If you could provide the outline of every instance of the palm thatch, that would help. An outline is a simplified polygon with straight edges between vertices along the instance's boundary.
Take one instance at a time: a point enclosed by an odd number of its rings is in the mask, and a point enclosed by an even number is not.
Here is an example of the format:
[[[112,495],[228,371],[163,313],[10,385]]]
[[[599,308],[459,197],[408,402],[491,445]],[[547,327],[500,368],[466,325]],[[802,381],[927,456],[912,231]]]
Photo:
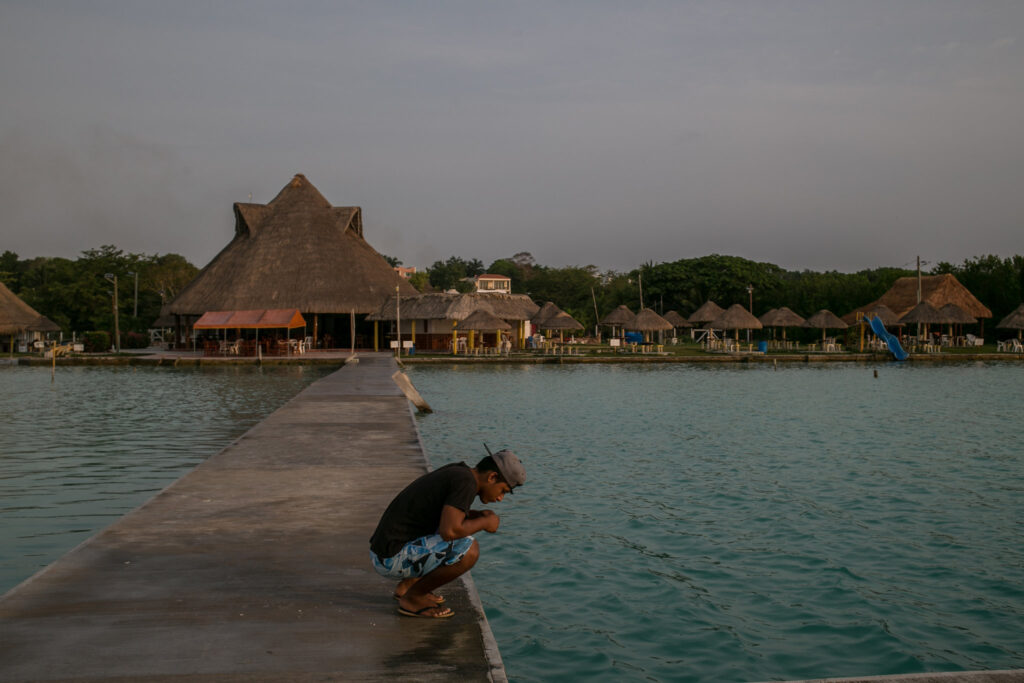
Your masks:
[[[916,323],[925,324],[942,324],[951,322],[946,316],[927,301],[923,300],[900,318],[901,322],[905,324],[912,324]]]
[[[673,329],[673,325],[651,309],[647,308],[642,308],[636,315],[632,323],[626,325],[626,329],[639,332],[648,332]]]
[[[600,320],[600,325],[627,326],[631,324],[635,318],[635,314],[625,305],[621,305]]]
[[[732,305],[722,313],[722,315],[709,323],[710,327],[721,330],[762,329],[763,324],[743,306],[737,303]]]
[[[505,330],[511,330],[513,326],[489,312],[482,309],[478,309],[460,322],[459,327],[462,330],[490,331]]]
[[[1020,306],[999,322],[996,328],[1007,329],[1024,329],[1024,302]]]
[[[805,319],[800,316],[787,307],[782,307],[777,309],[773,309],[767,312],[758,318],[763,327],[798,327],[803,326]]]
[[[563,312],[557,305],[550,301],[548,301],[531,317],[530,321],[532,326],[539,328],[544,328],[543,322],[549,318],[554,317]]]
[[[541,324],[535,325],[538,329],[566,331],[567,330],[580,330],[584,329],[584,325],[576,320],[567,313],[563,311],[559,311],[558,313],[543,320]]]
[[[60,327],[39,313],[7,288],[4,284],[0,281],[0,334],[5,335],[19,334],[28,331],[37,331],[42,332],[59,331]]]
[[[724,313],[724,310],[713,301],[709,300],[700,307],[692,314],[688,318],[688,322],[696,324],[704,324],[717,319]]]
[[[921,301],[927,302],[937,309],[949,303],[955,304],[975,318],[991,318],[993,313],[976,298],[951,274],[921,277]],[[850,316],[856,316],[857,311],[868,311],[877,304],[883,304],[893,311],[897,317],[901,318],[917,305],[918,277],[912,276],[898,279],[882,297],[843,317],[850,322],[857,322]]]
[[[826,309],[821,309],[804,322],[803,327],[819,329],[845,329],[850,326],[830,311]]]
[[[666,320],[672,324],[674,328],[689,328],[693,326],[691,324],[677,312],[674,310],[670,310],[662,316]]]
[[[861,322],[864,317],[872,318],[878,317],[886,327],[902,326],[898,315],[887,306],[881,303],[875,303],[868,306],[859,308],[843,316],[841,319],[851,325]]]
[[[396,307],[396,297],[392,295],[373,313],[367,316],[367,320],[373,321],[396,320],[396,313],[400,313],[402,320],[445,320],[462,321],[478,310],[483,310],[503,320],[528,320],[538,312],[538,306],[525,294],[462,293],[424,293],[409,297],[402,296]],[[401,310],[395,311],[399,305]]]
[[[247,310],[265,308],[296,308],[305,313],[370,313],[379,309],[386,299],[396,293],[411,296],[418,293],[364,239],[360,207],[333,207],[302,174],[297,176],[267,205],[235,203],[234,208],[236,223],[234,238],[167,307],[174,315],[199,315],[208,310]]]
[[[949,303],[939,309],[940,313],[946,316],[948,323],[960,325],[978,323],[977,319],[955,304]]]

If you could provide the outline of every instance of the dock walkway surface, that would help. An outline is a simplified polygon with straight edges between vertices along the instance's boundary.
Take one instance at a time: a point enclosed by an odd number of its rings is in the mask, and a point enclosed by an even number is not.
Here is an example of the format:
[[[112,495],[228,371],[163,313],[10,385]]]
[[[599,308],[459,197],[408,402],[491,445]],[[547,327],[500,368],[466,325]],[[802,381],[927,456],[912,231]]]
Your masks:
[[[316,382],[233,443],[144,504],[0,598],[0,681],[173,681],[178,682],[388,680],[506,680],[501,659],[470,577],[441,590],[457,616],[442,621],[398,616],[391,593],[394,583],[377,575],[370,565],[367,542],[384,508],[401,488],[428,468],[408,402],[391,379],[397,365],[389,353],[369,354]]]

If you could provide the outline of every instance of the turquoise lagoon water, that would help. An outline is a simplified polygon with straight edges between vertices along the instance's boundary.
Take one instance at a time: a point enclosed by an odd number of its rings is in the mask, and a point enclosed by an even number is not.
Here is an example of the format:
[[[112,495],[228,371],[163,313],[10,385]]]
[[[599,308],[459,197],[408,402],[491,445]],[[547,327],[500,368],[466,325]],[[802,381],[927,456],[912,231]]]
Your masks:
[[[494,508],[503,516],[499,534],[478,536],[484,553],[473,574],[512,681],[598,680],[749,681],[1024,667],[1024,457],[1019,446],[1024,402],[1024,366],[973,363],[938,366],[835,364],[820,366],[615,366],[413,367],[409,375],[436,412],[417,419],[432,464],[464,459],[473,464],[483,451],[482,442],[519,451],[528,469],[528,484]]]
[[[0,366],[0,594],[9,589],[145,501],[226,445],[331,369],[322,367],[210,368],[60,367],[52,384],[50,368]]]

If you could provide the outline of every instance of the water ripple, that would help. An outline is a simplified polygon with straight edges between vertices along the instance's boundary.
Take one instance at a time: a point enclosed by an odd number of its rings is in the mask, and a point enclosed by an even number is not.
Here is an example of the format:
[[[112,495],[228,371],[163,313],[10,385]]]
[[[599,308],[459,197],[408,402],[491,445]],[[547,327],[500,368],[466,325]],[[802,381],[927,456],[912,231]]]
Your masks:
[[[500,506],[502,532],[480,538],[483,552],[474,574],[511,680],[770,680],[1024,666],[1024,649],[1018,637],[1024,613],[1024,558],[1021,496],[1024,462],[1016,445],[1023,369],[1016,365],[972,364],[926,368],[881,365],[876,379],[870,366],[765,368],[645,367],[413,368],[413,381],[437,412],[418,421],[429,452],[476,460],[479,442],[521,450],[530,476],[528,484]]]

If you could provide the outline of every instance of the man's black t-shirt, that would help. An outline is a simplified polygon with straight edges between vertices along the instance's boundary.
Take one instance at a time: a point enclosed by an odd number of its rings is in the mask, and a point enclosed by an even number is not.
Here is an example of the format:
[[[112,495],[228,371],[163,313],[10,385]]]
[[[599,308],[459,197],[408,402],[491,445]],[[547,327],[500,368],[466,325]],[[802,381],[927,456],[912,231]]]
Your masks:
[[[452,463],[419,477],[398,494],[385,511],[370,541],[372,551],[382,558],[392,557],[408,542],[420,537],[437,533],[443,507],[449,505],[468,513],[477,491],[476,478],[471,468],[464,463]]]

